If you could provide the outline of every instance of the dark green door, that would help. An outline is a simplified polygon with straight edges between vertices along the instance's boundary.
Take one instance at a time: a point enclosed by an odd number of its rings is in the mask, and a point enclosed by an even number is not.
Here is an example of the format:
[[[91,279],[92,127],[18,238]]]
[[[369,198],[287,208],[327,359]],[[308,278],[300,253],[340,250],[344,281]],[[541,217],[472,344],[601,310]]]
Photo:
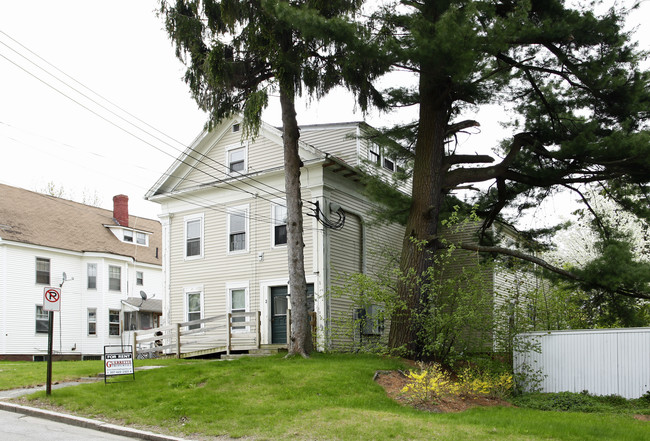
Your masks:
[[[287,286],[279,286],[277,287],[271,287],[271,328],[272,332],[271,341],[272,344],[286,344],[287,342],[286,334],[287,330],[287,310],[288,302],[287,300],[288,290]]]

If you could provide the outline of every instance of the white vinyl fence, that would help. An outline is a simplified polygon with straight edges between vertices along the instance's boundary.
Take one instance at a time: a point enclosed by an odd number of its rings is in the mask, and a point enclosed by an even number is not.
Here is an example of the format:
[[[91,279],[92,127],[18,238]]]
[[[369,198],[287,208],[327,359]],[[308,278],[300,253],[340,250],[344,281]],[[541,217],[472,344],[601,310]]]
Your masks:
[[[608,395],[615,394],[627,398],[638,398],[650,390],[650,328],[630,328],[628,329],[611,329],[548,331],[519,334],[518,338],[529,343],[539,351],[528,349],[513,354],[515,372],[538,371],[541,376],[541,392],[580,392],[585,390],[594,395]]]

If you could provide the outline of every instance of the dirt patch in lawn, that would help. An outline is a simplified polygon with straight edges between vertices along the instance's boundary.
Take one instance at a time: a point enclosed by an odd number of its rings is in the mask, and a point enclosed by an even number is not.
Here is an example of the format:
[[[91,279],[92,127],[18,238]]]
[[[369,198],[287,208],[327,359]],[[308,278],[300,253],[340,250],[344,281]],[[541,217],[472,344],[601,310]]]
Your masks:
[[[375,375],[374,380],[385,389],[388,396],[402,405],[413,407],[420,410],[439,413],[457,412],[461,412],[474,407],[483,406],[512,406],[509,402],[500,399],[496,399],[478,396],[474,397],[444,396],[440,398],[437,403],[421,402],[414,401],[401,391],[408,384],[408,379],[401,371],[378,371]]]

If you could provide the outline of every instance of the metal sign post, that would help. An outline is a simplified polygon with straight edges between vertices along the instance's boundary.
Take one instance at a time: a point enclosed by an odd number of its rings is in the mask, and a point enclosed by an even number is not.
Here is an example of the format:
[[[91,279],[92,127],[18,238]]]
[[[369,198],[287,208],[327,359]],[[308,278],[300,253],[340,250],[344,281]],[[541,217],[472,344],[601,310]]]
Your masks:
[[[54,315],[54,311],[60,311],[61,297],[61,288],[47,287],[44,290],[43,311],[48,311],[48,353],[47,370],[46,391],[46,395],[51,395],[52,373],[53,333]]]

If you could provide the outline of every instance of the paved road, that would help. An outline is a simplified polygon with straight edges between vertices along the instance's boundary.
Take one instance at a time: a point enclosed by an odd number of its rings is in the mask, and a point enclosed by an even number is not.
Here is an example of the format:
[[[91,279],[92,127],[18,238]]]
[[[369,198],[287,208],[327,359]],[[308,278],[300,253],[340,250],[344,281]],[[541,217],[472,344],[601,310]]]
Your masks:
[[[7,441],[87,441],[93,440],[104,441],[122,441],[138,439],[138,438],[119,436],[90,429],[61,423],[46,419],[38,418],[17,413],[4,411],[0,410],[0,439]]]

